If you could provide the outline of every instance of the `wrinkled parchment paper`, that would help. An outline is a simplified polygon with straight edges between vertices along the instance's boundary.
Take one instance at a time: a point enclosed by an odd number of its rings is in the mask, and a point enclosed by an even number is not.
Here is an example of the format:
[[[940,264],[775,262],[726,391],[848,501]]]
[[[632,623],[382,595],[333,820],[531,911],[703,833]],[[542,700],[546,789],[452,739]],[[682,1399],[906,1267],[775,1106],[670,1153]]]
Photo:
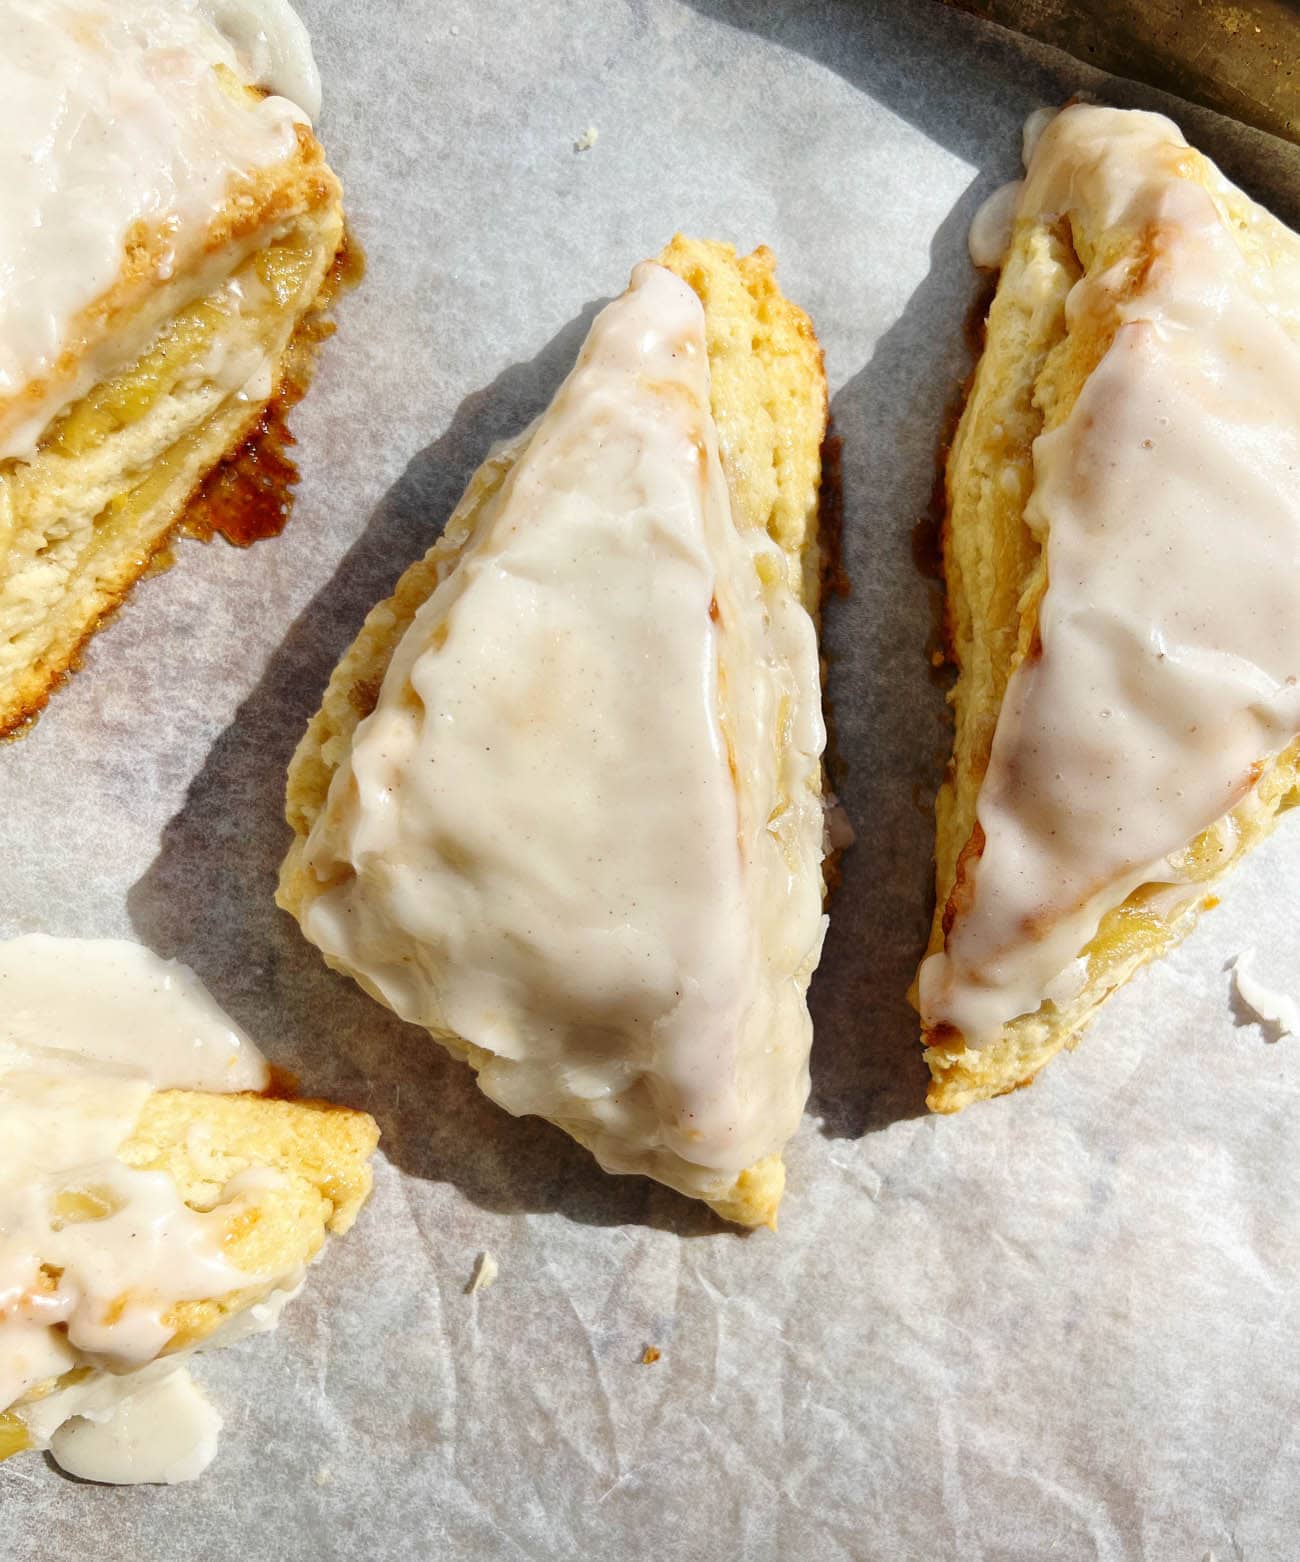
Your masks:
[[[1300,825],[1284,826],[1186,946],[1118,995],[1076,1056],[1057,1060],[1033,1089],[944,1121],[927,1116],[907,988],[928,922],[932,795],[948,747],[941,690],[926,668],[934,595],[910,555],[946,411],[970,363],[963,324],[983,286],[966,261],[965,231],[979,198],[1015,171],[1023,115],[1088,83],[1084,68],[921,0],[860,5],[604,0],[567,5],[488,0],[305,3],[327,88],[323,133],[370,261],[296,423],[304,483],[289,531],[250,552],[185,545],[172,572],[142,584],[29,738],[0,751],[1,930],[132,936],[189,962],[242,1024],[314,1091],[370,1109],[385,1131],[375,1195],[352,1236],[333,1245],[277,1331],[199,1363],[228,1425],[217,1462],[195,1486],[121,1490],[74,1484],[36,1456],[0,1468],[0,1557],[36,1559],[838,1559],[1253,1559],[1294,1556],[1300,1541],[1297,1096],[1300,1040],[1272,1042],[1233,1005],[1225,961],[1253,945],[1259,976],[1300,988]],[[371,605],[430,540],[488,447],[536,414],[568,368],[593,312],[676,228],[775,248],[785,289],[811,312],[824,343],[844,461],[845,557],[854,593],[826,616],[843,797],[857,830],[813,998],[818,1031],[810,1112],[793,1146],[781,1232],[743,1236],[650,1182],[605,1177],[574,1143],[537,1121],[513,1121],[478,1095],[468,1073],[326,968],[273,903],[285,763],[333,663]],[[1294,153],[1190,110],[1183,123],[1249,189],[1300,216]],[[501,1264],[492,1289],[464,1294],[480,1249]]]

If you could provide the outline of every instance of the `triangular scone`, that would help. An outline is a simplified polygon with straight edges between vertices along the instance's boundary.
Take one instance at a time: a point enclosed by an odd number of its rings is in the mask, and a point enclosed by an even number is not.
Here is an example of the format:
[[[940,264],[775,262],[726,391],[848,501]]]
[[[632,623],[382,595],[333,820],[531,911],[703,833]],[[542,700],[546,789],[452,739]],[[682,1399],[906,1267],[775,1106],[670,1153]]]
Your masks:
[[[171,0],[0,0],[0,566],[0,735],[31,719],[76,659],[81,645],[146,570],[182,518],[245,542],[283,525],[287,473],[275,416],[304,390],[315,348],[328,329],[319,316],[334,288],[343,228],[340,188],[305,117],[316,110],[320,87],[305,35],[287,0],[271,0],[255,27],[242,6],[185,5]],[[205,480],[229,456],[231,467],[190,510]]]
[[[62,1054],[59,1073],[44,1074],[40,1060],[0,1053],[0,1118],[38,1161],[42,1126],[89,1160],[53,1154],[49,1169],[14,1181],[10,1144],[0,1165],[0,1295],[0,1458],[47,1443],[71,1416],[103,1417],[136,1382],[152,1381],[165,1358],[239,1333],[239,1321],[260,1303],[274,1303],[297,1287],[328,1232],[341,1233],[351,1225],[372,1184],[368,1162],[379,1136],[369,1116],[323,1103],[184,1090],[154,1090],[128,1073],[87,1074],[84,1084]],[[120,1122],[130,1130],[113,1152],[100,1142]],[[85,1113],[78,1141],[77,1109]]]
[[[676,238],[597,319],[575,369],[541,420],[478,471],[438,542],[372,614],[335,674],[289,770],[288,817],[296,836],[282,871],[279,898],[333,965],[473,1065],[482,1089],[512,1112],[544,1115],[592,1150],[605,1169],[651,1175],[744,1224],[774,1223],[785,1177],[781,1153],[805,1103],[811,1024],[804,995],[823,940],[820,675],[814,625],[819,577],[817,506],[827,399],[820,351],[808,319],[780,295],[766,249],[740,260],[729,246]]]
[[[937,806],[937,912],[918,986],[935,1110],[949,1111],[1025,1084],[1058,1049],[1073,1044],[1106,995],[1189,930],[1215,882],[1300,799],[1300,587],[1300,239],[1235,188],[1161,116],[1077,104],[1051,119],[1030,155],[981,359],[949,460],[944,544],[952,654],[958,666],[955,754]]]

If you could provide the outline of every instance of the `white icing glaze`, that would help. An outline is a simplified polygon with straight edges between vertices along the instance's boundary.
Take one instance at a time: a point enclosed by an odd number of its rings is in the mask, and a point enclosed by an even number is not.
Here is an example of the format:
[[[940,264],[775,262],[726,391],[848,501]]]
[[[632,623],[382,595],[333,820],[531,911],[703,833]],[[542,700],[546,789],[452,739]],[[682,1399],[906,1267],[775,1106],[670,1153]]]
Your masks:
[[[973,263],[980,268],[994,269],[1000,266],[1009,247],[1018,204],[1023,186],[1022,180],[1001,185],[989,195],[976,211],[968,234],[968,248]]]
[[[177,961],[165,961],[140,944],[114,939],[65,940],[36,933],[0,942],[0,1043],[55,1049],[133,1072],[155,1088],[181,1087],[214,1091],[262,1090],[270,1082],[266,1062],[255,1045],[222,1010],[192,971]]]
[[[1022,134],[1021,158],[1024,168],[1028,168],[1044,132],[1056,117],[1059,111],[1055,107],[1043,106],[1029,113],[1024,124]]]
[[[305,1270],[300,1269],[284,1276],[281,1285],[261,1300],[229,1316],[204,1342],[204,1349],[229,1346],[256,1335],[272,1331],[278,1327],[284,1308],[299,1295],[305,1282]]]
[[[141,290],[194,267],[194,294],[208,287],[212,259],[201,265],[208,227],[241,177],[291,154],[303,111],[283,96],[255,100],[231,83],[260,79],[315,101],[309,46],[284,0],[0,0],[0,374],[0,458],[29,458],[50,420],[141,346],[120,332],[94,344],[73,370],[55,368],[62,353],[79,348],[78,316],[118,281],[129,231],[138,221],[169,236],[169,249]],[[236,34],[238,50],[218,24]]]
[[[1237,957],[1233,964],[1233,983],[1239,998],[1263,1024],[1273,1027],[1280,1036],[1300,1036],[1300,1004],[1289,994],[1275,989],[1256,976],[1250,968],[1253,952],[1248,950]]]
[[[153,1089],[172,1087],[230,1090],[260,1088],[268,1076],[259,1052],[219,1009],[191,971],[120,940],[58,940],[37,934],[0,944],[0,1411],[39,1385],[86,1364],[122,1372],[150,1363],[172,1336],[164,1315],[180,1300],[216,1297],[263,1282],[227,1263],[221,1245],[232,1205],[273,1174],[252,1169],[226,1183],[211,1214],[189,1209],[169,1176],[132,1169],[116,1157]],[[103,1413],[115,1402],[99,1375],[22,1408],[32,1434],[43,1442],[67,1416]],[[100,1218],[72,1219],[64,1201],[69,1194],[90,1197],[104,1209]]]
[[[1066,109],[1042,132],[1021,199],[1018,216],[1052,219],[1087,209],[1091,222],[1159,233],[1154,259],[1140,280],[1124,264],[1080,280],[1067,302],[1072,321],[1119,302],[1121,326],[1063,424],[1036,440],[1028,524],[1046,540],[1049,588],[1040,608],[1041,657],[1025,659],[1010,679],[977,809],[986,842],[972,873],[973,896],[921,973],[920,998],[926,1024],[951,1023],[975,1046],[1016,1016],[1032,1012],[1094,934],[1103,915],[1143,883],[1177,883],[1182,875],[1170,857],[1250,795],[1254,767],[1300,733],[1300,415],[1300,242],[1256,208],[1247,241],[1275,245],[1270,265],[1250,268],[1212,194],[1184,175],[1186,144],[1174,124],[1156,115],[1080,106]],[[1210,182],[1221,197],[1232,189],[1215,173]]]
[[[119,1399],[105,1420],[75,1416],[52,1432],[50,1451],[62,1469],[80,1479],[112,1484],[177,1484],[196,1479],[209,1466],[217,1451],[222,1418],[183,1367],[163,1374]]]
[[[974,265],[986,269],[996,269],[1001,266],[1009,248],[1024,186],[1022,179],[1005,183],[993,191],[977,209],[968,234],[968,248]],[[1044,132],[1059,112],[1055,108],[1041,107],[1027,116],[1022,133],[1022,162],[1027,170]]]
[[[134,1392],[183,1367],[189,1353],[181,1352],[160,1358],[126,1373],[95,1372],[82,1376],[23,1406],[20,1413],[33,1444],[38,1448],[47,1448],[56,1430],[75,1415],[99,1421],[109,1420],[122,1400]],[[70,1351],[68,1365],[77,1365],[76,1354]]]
[[[575,1126],[609,1169],[650,1171],[689,1189],[741,1169],[785,1143],[805,1101],[811,1029],[803,994],[821,947],[820,681],[813,624],[789,589],[786,561],[765,536],[737,531],[716,444],[702,306],[692,291],[665,268],[638,266],[628,291],[598,316],[576,367],[483,515],[460,561],[425,603],[393,656],[375,712],[361,723],[306,848],[306,862],[329,888],[305,911],[306,934],[406,1018],[467,1039],[488,1053],[480,1086],[513,1113],[541,1113]]]
[[[197,8],[236,50],[245,79],[295,104],[313,122],[320,115],[321,83],[307,29],[288,0],[198,0]]]

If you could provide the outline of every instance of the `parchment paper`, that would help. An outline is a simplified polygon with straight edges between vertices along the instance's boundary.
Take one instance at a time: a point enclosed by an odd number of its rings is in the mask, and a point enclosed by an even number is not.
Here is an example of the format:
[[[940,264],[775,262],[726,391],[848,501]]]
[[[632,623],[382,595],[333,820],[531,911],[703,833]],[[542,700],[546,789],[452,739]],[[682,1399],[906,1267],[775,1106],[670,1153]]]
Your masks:
[[[1250,944],[1261,977],[1300,986],[1300,933],[1293,912],[1300,829],[1284,825],[1187,945],[1116,997],[1077,1054],[1054,1062],[1033,1089],[944,1121],[926,1116],[915,1020],[902,997],[923,942],[930,893],[931,799],[948,748],[941,691],[927,670],[934,590],[913,568],[910,532],[927,505],[943,418],[970,364],[963,324],[982,287],[964,252],[977,200],[1015,170],[1022,117],[1090,82],[1085,68],[920,0],[866,6],[615,0],[550,5],[491,0],[305,2],[327,89],[322,131],[370,262],[295,422],[304,482],[289,531],[249,552],[185,545],[172,572],[142,584],[29,737],[0,751],[0,931],[131,935],[191,963],[231,1012],[313,1091],[369,1108],[385,1131],[375,1195],[353,1234],[332,1246],[277,1332],[203,1359],[199,1374],[228,1421],[218,1462],[189,1488],[119,1490],[75,1484],[35,1456],[0,1467],[0,1557],[51,1558],[963,1559],[1294,1557],[1300,1516],[1296,1040],[1272,1043],[1231,1004],[1225,961]],[[854,593],[826,616],[842,795],[857,829],[813,998],[818,1031],[811,1112],[792,1147],[781,1233],[744,1236],[648,1181],[610,1178],[556,1130],[509,1118],[478,1095],[468,1073],[326,968],[273,903],[284,766],[333,664],[368,608],[427,544],[490,444],[534,416],[567,370],[595,307],[677,228],[775,248],[787,292],[811,311],[824,344],[844,453],[845,557]],[[1296,218],[1294,154],[1190,110],[1182,122],[1239,180]],[[465,1295],[477,1252],[500,1260],[495,1287]]]

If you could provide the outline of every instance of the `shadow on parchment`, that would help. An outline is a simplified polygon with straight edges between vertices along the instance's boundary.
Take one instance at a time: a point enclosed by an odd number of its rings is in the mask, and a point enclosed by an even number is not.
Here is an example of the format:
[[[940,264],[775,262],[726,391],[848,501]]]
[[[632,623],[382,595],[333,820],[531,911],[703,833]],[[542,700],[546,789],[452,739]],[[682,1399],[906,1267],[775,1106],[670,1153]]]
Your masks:
[[[932,0],[684,0],[697,14],[797,53],[833,72],[978,169],[1003,168],[1000,178],[1014,177],[1016,149],[1005,145],[1005,96],[1010,92],[1025,99],[1024,109],[1063,103],[1075,93],[1090,65]],[[1117,107],[1154,109],[1171,115],[1228,176],[1293,226],[1300,221],[1300,154],[1284,140],[1244,129],[1229,119],[1133,80],[1100,73],[1088,90]]]
[[[643,1178],[603,1176],[584,1149],[537,1117],[513,1121],[478,1091],[468,1068],[448,1057],[420,1028],[402,1022],[325,965],[273,899],[280,857],[289,840],[282,818],[285,770],[334,665],[372,606],[389,594],[400,572],[433,542],[472,474],[495,441],[518,432],[545,407],[572,363],[603,300],[592,302],[531,361],[512,366],[462,403],[447,433],[412,458],[328,583],[297,619],[188,789],[184,806],[165,828],[158,856],[128,894],[128,910],[138,935],[163,956],[180,958],[196,970],[226,1010],[262,1043],[274,1062],[298,1074],[313,1093],[369,1110],[380,1123],[386,1157],[413,1176],[453,1183],[482,1209],[557,1211],[577,1222],[602,1225],[647,1224],[686,1234],[732,1231],[703,1206]]]
[[[834,424],[862,432],[843,448],[843,565],[852,593],[847,601],[833,598],[827,603],[822,644],[828,660],[827,700],[834,736],[828,774],[858,836],[843,859],[822,961],[810,994],[815,1031],[810,1107],[829,1137],[857,1137],[927,1113],[918,1017],[906,996],[927,938],[933,902],[933,801],[952,745],[942,675],[934,675],[928,659],[939,638],[942,598],[937,581],[924,575],[912,552],[916,527],[927,525],[945,434],[951,431],[971,360],[965,345],[972,312],[987,287],[971,269],[966,245],[970,221],[988,186],[977,179],[941,224],[931,240],[929,270],[866,364],[832,399]]]

